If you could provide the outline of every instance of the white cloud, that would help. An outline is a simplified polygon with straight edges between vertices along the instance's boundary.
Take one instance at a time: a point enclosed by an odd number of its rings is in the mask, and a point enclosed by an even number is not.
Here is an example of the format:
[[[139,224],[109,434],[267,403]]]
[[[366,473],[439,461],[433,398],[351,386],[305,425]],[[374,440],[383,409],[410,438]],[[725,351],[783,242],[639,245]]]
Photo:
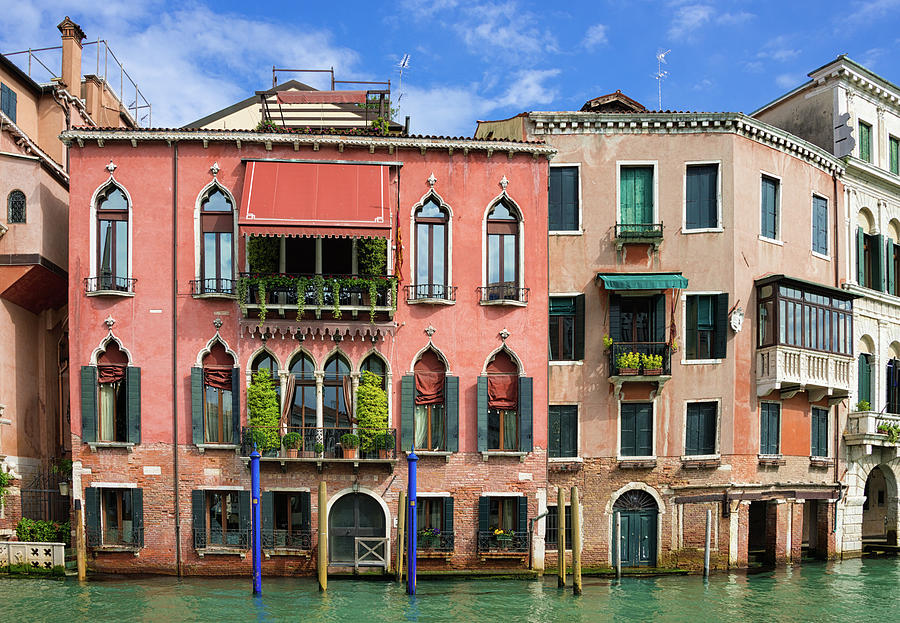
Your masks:
[[[756,55],[756,58],[772,60],[778,62],[785,62],[799,56],[801,52],[799,49],[794,48],[792,44],[796,42],[799,38],[786,35],[781,35],[767,41]]]
[[[727,12],[720,15],[715,19],[716,23],[723,25],[739,25],[747,22],[755,18],[755,15],[744,11],[740,11],[735,13],[731,13]]]
[[[710,21],[713,16],[714,11],[712,7],[708,5],[696,4],[679,7],[677,10],[668,30],[668,36],[672,39],[676,40],[687,39],[698,29]]]
[[[796,74],[784,73],[779,75],[775,78],[775,82],[778,87],[785,89],[791,89],[800,85],[803,81],[803,76]]]
[[[598,46],[607,44],[608,40],[607,35],[607,26],[599,23],[588,28],[583,41],[583,46],[590,49]]]
[[[500,3],[485,2],[480,4],[468,5],[459,20],[455,22],[454,28],[469,48],[477,53],[496,58],[498,54],[519,63],[523,56],[536,56],[556,49],[556,40],[550,32],[540,27],[537,16],[521,8],[517,1],[511,0]]]
[[[698,91],[706,91],[710,89],[714,86],[714,82],[708,78],[704,78],[697,83],[693,86],[693,90]]]
[[[841,12],[840,22],[858,24],[862,23],[869,24],[873,21],[886,16],[895,17],[898,10],[900,10],[900,0],[861,0],[853,3]]]

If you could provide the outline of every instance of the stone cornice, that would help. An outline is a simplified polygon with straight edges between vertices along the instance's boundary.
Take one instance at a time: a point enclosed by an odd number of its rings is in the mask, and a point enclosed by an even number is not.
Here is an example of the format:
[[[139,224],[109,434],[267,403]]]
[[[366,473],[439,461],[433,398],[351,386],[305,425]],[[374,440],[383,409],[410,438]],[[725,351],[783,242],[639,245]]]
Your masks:
[[[467,155],[469,151],[487,152],[488,157],[495,153],[511,155],[521,153],[550,157],[556,154],[556,148],[545,144],[495,140],[483,140],[468,138],[401,136],[366,136],[319,134],[268,133],[251,131],[219,131],[167,129],[151,129],[123,130],[108,128],[82,128],[63,132],[59,138],[68,145],[75,143],[82,147],[85,141],[109,142],[114,141],[128,141],[134,143],[142,141],[190,142],[205,142],[261,143],[270,149],[272,144],[313,146],[314,150],[321,146],[331,146],[376,149],[418,149],[423,153],[428,150],[439,150],[460,151]]]
[[[900,93],[896,86],[883,79],[875,79],[856,69],[852,64],[843,61],[836,64],[827,66],[821,70],[810,75],[814,83],[818,86],[824,85],[830,79],[841,80],[855,89],[872,97],[892,107],[896,110],[900,109]]]
[[[567,134],[656,134],[733,133],[787,153],[807,162],[827,172],[842,176],[844,172],[843,162],[823,149],[785,131],[740,113],[695,113],[691,112],[637,113],[596,113],[565,111],[561,112],[531,112],[528,117],[534,124],[535,136]]]
[[[900,177],[881,168],[852,156],[848,156],[844,158],[846,165],[846,177],[848,181],[853,180],[858,180],[867,185],[873,183],[883,192],[886,200],[889,199],[895,201],[900,193]]]

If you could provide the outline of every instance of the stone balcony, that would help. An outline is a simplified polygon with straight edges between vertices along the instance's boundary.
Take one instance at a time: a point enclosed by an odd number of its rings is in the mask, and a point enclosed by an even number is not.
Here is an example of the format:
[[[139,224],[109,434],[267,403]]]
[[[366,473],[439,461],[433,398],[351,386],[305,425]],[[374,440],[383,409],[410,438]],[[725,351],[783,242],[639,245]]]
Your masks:
[[[849,446],[859,447],[863,449],[866,455],[872,454],[874,447],[891,448],[900,457],[900,439],[892,439],[891,428],[900,431],[900,415],[892,414],[887,414],[871,411],[851,412],[848,416],[846,430],[843,435],[845,443]],[[878,432],[880,426],[883,432]]]
[[[850,356],[804,349],[791,346],[777,345],[758,349],[756,367],[757,396],[763,397],[775,390],[780,390],[782,399],[790,398],[800,391],[808,392],[810,402],[816,402],[825,398],[835,402],[848,396],[852,387],[854,359]]]

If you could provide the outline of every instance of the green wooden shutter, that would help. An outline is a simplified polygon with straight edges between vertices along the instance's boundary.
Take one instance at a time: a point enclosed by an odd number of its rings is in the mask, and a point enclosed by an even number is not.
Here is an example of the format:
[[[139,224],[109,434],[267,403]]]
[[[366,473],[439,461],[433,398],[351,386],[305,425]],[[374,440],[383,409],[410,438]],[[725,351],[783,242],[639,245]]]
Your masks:
[[[653,447],[652,404],[646,403],[639,406],[636,420],[637,452],[638,456],[651,456]]]
[[[518,397],[519,401],[519,452],[533,452],[533,381],[532,377],[519,377]]]
[[[694,166],[688,166],[686,170],[685,196],[685,223],[686,229],[697,229],[701,228],[700,206],[701,198],[700,167]]]
[[[862,122],[859,122],[859,158],[867,162],[871,162],[871,126]]]
[[[728,293],[716,294],[716,316],[715,335],[713,347],[714,353],[714,358],[723,359],[727,358],[727,340],[729,323],[728,320]]]
[[[191,495],[192,503],[192,518],[193,540],[195,549],[201,549],[205,548],[207,543],[206,524],[206,498],[205,491],[201,490],[193,490]]]
[[[548,407],[548,452],[549,456],[554,458],[562,456],[560,443],[561,437],[561,420],[560,407],[552,405]]]
[[[487,431],[488,409],[488,389],[487,376],[481,374],[477,380],[477,451],[482,452],[487,451]]]
[[[242,546],[249,547],[250,541],[250,534],[252,530],[252,516],[251,495],[251,491],[238,491],[239,509],[239,518],[240,534],[239,541]]]
[[[619,342],[621,339],[621,311],[619,295],[610,292],[608,296],[609,318],[609,334],[611,339],[615,342]]]
[[[141,369],[138,367],[128,366],[126,369],[126,379],[127,409],[126,413],[127,417],[127,438],[130,443],[140,444],[141,440]]]
[[[517,497],[517,525],[516,532],[521,535],[528,535],[527,522],[527,504],[528,500],[526,496]]]
[[[144,547],[144,529],[143,506],[143,493],[141,488],[136,488],[131,490],[132,499],[133,539],[133,543],[138,547]]]
[[[191,369],[191,404],[192,426],[192,440],[194,444],[200,444],[204,442],[203,408],[204,397],[203,376],[202,368],[194,365]]]
[[[584,360],[585,334],[585,294],[579,294],[574,299],[575,304],[574,329],[574,354],[575,360]]]
[[[654,328],[652,341],[659,342],[666,342],[666,327],[667,323],[666,312],[666,297],[663,293],[655,296],[655,307],[653,323]]]
[[[402,377],[401,382],[401,449],[407,451],[411,451],[414,441],[414,430],[415,394],[414,375],[408,374]]]
[[[857,227],[857,283],[861,286],[865,286],[865,235],[862,227]]]
[[[623,456],[635,456],[637,451],[636,446],[636,424],[635,420],[636,404],[621,404],[620,429],[620,454]]]
[[[865,401],[871,403],[871,369],[867,354],[860,354],[858,361],[858,401]]]
[[[702,413],[703,417],[701,432],[699,440],[702,444],[701,451],[705,454],[712,454],[716,452],[717,420],[717,403],[712,402],[705,405]]]
[[[87,536],[88,544],[97,546],[102,545],[102,541],[100,529],[100,518],[101,514],[100,503],[100,489],[93,487],[86,487],[84,493],[85,526],[88,533]]]
[[[699,454],[700,436],[700,422],[699,403],[692,403],[687,405],[686,418],[685,451],[685,455],[694,455]]]
[[[625,224],[634,224],[636,221],[635,179],[635,168],[631,167],[620,167],[620,223]]]
[[[777,239],[778,234],[777,227],[778,184],[777,180],[763,176],[761,183],[761,232],[763,236],[773,239]]]
[[[97,370],[96,366],[82,366],[81,371],[81,407],[82,429],[82,442],[97,442],[97,395],[98,391],[97,376]]]
[[[562,203],[563,188],[562,187],[562,175],[563,169],[559,167],[551,167],[549,171],[549,199],[548,204],[549,226],[550,231],[560,230],[563,229]]]
[[[454,499],[451,497],[443,497],[443,524],[442,529],[445,534],[452,534],[454,530],[454,519],[453,515],[454,511]]]
[[[819,416],[817,408],[813,408],[811,411],[811,433],[810,456],[821,456],[819,452]]]
[[[824,255],[828,253],[827,229],[828,225],[827,202],[823,197],[813,196],[813,250]]]
[[[653,167],[639,167],[635,169],[635,216],[638,220],[636,222],[642,224],[649,224],[653,223]]]
[[[579,226],[578,219],[578,171],[577,167],[564,167],[561,172],[562,178],[561,217],[562,229],[568,231],[577,230]]]
[[[232,371],[232,422],[233,434],[232,439],[234,444],[241,444],[241,421],[240,398],[241,394],[240,373],[240,368],[233,368]]]
[[[888,238],[886,242],[886,258],[887,292],[890,294],[896,294],[896,277],[894,267],[894,243],[892,239]]]
[[[479,497],[478,510],[478,528],[479,532],[487,532],[490,528],[489,524],[490,502],[490,498],[485,496]]]
[[[880,235],[874,236],[873,255],[873,288],[879,291],[884,291],[885,285],[884,275],[885,271],[884,251],[885,249],[884,236]]]
[[[310,492],[300,492],[301,512],[301,524],[303,529],[309,530],[311,526],[311,496]]]
[[[889,141],[890,161],[890,171],[895,174],[900,174],[900,140],[894,137],[890,137]]]
[[[769,427],[768,412],[768,403],[761,403],[759,411],[760,413],[760,445],[759,450],[760,454],[768,454]]]
[[[446,450],[452,452],[459,452],[459,378],[456,376],[447,376],[445,379],[445,404],[447,423],[447,431]]]
[[[560,422],[561,426],[560,441],[560,449],[562,456],[569,457],[574,457],[578,456],[577,438],[577,419],[578,409],[577,405],[571,405],[561,409],[561,413]]]
[[[275,515],[274,498],[274,493],[270,491],[262,491],[260,495],[262,542],[263,547],[274,547],[276,543],[274,536],[275,523],[274,520]]]

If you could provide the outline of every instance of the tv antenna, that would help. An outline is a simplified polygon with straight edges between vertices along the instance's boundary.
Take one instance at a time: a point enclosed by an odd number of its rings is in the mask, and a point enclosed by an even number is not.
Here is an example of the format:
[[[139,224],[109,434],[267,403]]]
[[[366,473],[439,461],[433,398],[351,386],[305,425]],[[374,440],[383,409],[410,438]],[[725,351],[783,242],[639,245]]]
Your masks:
[[[658,52],[656,56],[658,63],[658,70],[654,77],[658,82],[658,110],[662,110],[661,95],[661,84],[663,79],[667,77],[669,72],[662,70],[662,64],[666,64],[665,56],[671,52],[670,49],[663,52]]]
[[[409,68],[410,59],[410,55],[407,53],[402,56],[400,61],[397,66],[399,69],[399,73],[398,90],[400,94],[397,99],[398,107],[403,95],[402,88],[402,75],[404,70]]]

